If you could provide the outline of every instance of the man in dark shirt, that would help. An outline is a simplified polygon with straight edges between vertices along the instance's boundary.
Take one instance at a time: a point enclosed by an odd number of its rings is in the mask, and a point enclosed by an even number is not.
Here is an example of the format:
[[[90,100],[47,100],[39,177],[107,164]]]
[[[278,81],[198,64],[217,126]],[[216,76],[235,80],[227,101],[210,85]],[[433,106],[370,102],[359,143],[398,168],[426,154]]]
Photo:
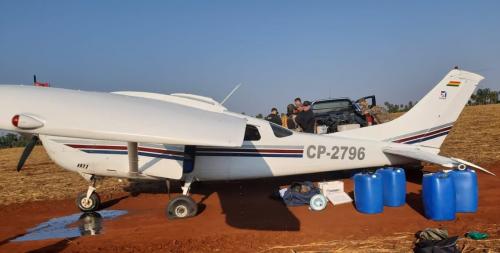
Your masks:
[[[296,109],[300,111],[303,106],[303,105],[302,101],[300,97],[298,97],[294,99],[294,104]]]
[[[314,133],[314,124],[315,124],[314,120],[314,116],[313,112],[311,108],[311,102],[307,101],[304,101],[303,105],[296,118],[296,122],[297,122],[304,132],[310,133]]]
[[[289,129],[293,130],[297,130],[298,127],[295,121],[296,114],[298,113],[298,112],[294,104],[289,104],[287,107],[287,122],[286,127]]]
[[[266,120],[281,126],[281,119],[279,115],[278,110],[276,108],[272,108],[271,113],[267,116],[265,117],[265,121]]]

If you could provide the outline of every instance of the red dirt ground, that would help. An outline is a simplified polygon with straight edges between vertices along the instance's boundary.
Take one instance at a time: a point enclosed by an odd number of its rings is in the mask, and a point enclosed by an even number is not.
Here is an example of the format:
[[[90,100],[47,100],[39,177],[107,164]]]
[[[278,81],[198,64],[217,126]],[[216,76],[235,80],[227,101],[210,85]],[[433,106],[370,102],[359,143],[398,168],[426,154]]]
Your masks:
[[[408,188],[407,205],[397,208],[385,208],[383,214],[369,215],[358,213],[351,204],[332,206],[321,212],[312,212],[306,207],[287,208],[278,201],[270,199],[269,195],[276,186],[289,183],[298,178],[270,179],[234,182],[200,183],[192,187],[192,195],[194,199],[201,202],[204,207],[200,214],[193,218],[182,220],[167,220],[164,214],[164,209],[169,197],[164,193],[142,193],[136,196],[126,194],[111,196],[102,196],[108,209],[128,210],[129,213],[113,220],[105,221],[103,233],[99,235],[67,239],[60,239],[26,242],[9,242],[14,238],[25,233],[27,229],[51,218],[78,213],[73,200],[34,202],[4,206],[0,209],[0,252],[263,252],[290,252],[293,248],[286,250],[272,247],[279,245],[295,245],[336,240],[353,240],[370,238],[374,236],[390,237],[402,233],[414,233],[426,227],[444,227],[453,235],[461,235],[470,230],[489,231],[491,238],[500,238],[500,178],[478,173],[480,194],[479,211],[474,214],[459,214],[455,221],[447,222],[435,222],[427,220],[423,215],[420,194],[420,172],[408,172]],[[317,180],[332,179],[332,177],[349,177],[349,172],[342,172],[331,176],[323,174],[300,178]],[[500,161],[487,167],[500,175]],[[353,186],[351,179],[345,179],[346,192],[352,192]],[[401,242],[409,246],[404,251],[409,251],[411,245],[407,240]],[[378,250],[392,251],[388,248]]]

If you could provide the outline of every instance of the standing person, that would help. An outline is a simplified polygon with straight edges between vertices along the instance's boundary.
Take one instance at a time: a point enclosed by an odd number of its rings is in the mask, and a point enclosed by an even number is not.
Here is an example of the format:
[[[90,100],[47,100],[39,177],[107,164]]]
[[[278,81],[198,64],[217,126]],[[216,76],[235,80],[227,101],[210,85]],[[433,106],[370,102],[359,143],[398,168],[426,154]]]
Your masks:
[[[295,107],[294,104],[289,104],[287,107],[287,120],[286,124],[287,128],[293,130],[297,131],[299,130],[296,122],[295,119],[297,115],[297,111],[298,112]]]
[[[279,115],[278,110],[276,108],[272,108],[271,112],[267,117],[266,115],[265,120],[269,121],[278,125],[281,125],[281,119]]]
[[[281,113],[281,126],[285,128],[288,128],[288,118],[286,114],[285,113]]]
[[[294,103],[295,107],[298,111],[301,111],[303,105],[300,97],[298,97],[294,99]]]
[[[363,98],[359,100],[358,99],[358,103],[360,107],[362,113],[365,117],[366,123],[367,121],[367,126],[369,126],[373,125],[373,118],[370,112],[370,110],[367,100]]]
[[[314,115],[311,108],[311,102],[307,101],[304,101],[303,105],[296,118],[296,121],[301,128],[302,128],[303,132],[312,133],[314,133],[314,123],[315,125],[314,119]]]

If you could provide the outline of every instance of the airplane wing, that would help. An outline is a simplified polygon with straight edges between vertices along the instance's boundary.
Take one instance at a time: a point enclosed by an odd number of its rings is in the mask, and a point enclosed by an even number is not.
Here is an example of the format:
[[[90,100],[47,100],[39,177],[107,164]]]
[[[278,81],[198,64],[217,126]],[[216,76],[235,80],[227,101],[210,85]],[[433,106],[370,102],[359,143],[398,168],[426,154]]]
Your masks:
[[[166,98],[162,100],[108,93],[71,90],[54,88],[45,88],[29,86],[21,86],[1,85],[0,90],[0,129],[25,133],[104,140],[133,142],[138,143],[160,143],[165,144],[237,147],[242,145],[245,131],[246,119],[221,112],[209,111],[176,102],[169,102]]]
[[[495,175],[495,174],[486,169],[472,163],[456,158],[451,157],[451,158],[432,153],[422,150],[416,146],[403,146],[400,145],[396,146],[389,146],[384,148],[383,152],[387,154],[399,156],[416,160],[421,161],[427,162],[439,165],[448,168],[458,168],[461,164],[473,167],[491,175]]]

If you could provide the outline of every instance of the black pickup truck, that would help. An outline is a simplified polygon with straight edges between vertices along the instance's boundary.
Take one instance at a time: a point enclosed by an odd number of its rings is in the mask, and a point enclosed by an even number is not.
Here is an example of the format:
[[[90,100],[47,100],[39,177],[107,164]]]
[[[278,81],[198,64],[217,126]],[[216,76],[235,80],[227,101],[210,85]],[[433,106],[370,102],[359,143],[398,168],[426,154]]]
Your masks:
[[[326,133],[331,133],[336,132],[339,125],[358,124],[362,127],[364,127],[368,125],[365,117],[359,104],[363,99],[367,101],[369,109],[376,106],[376,100],[374,95],[370,96],[367,96],[354,101],[348,98],[323,99],[312,102],[312,108],[314,115],[316,129],[321,128],[326,128]]]

